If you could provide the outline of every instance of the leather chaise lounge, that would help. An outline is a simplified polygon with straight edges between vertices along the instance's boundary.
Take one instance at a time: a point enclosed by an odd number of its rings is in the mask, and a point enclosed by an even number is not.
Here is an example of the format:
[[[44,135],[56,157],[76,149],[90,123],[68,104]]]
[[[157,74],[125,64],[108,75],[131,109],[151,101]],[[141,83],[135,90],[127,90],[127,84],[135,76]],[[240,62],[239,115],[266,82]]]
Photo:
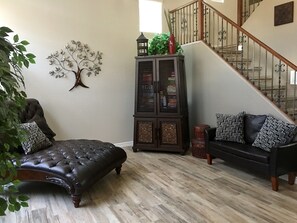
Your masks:
[[[94,140],[79,139],[73,140],[56,141],[52,139],[52,145],[47,148],[28,155],[22,154],[20,159],[21,165],[17,170],[17,178],[22,181],[38,181],[52,183],[64,187],[71,196],[75,207],[78,207],[81,200],[82,193],[98,180],[114,169],[115,169],[117,174],[120,174],[122,164],[126,161],[127,157],[126,152],[121,148],[117,147],[110,143]],[[21,115],[21,122],[29,122],[34,120],[47,137],[55,135],[48,126],[45,120],[43,110],[39,103],[36,99],[27,99],[27,105],[25,110]]]

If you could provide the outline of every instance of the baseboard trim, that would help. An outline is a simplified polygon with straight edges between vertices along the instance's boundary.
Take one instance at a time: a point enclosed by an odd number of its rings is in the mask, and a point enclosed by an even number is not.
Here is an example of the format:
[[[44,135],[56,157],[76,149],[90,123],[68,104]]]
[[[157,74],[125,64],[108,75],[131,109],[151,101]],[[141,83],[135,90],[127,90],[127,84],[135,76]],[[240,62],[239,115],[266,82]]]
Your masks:
[[[133,145],[133,141],[129,141],[127,142],[115,143],[114,145],[118,147],[125,147],[132,146]]]

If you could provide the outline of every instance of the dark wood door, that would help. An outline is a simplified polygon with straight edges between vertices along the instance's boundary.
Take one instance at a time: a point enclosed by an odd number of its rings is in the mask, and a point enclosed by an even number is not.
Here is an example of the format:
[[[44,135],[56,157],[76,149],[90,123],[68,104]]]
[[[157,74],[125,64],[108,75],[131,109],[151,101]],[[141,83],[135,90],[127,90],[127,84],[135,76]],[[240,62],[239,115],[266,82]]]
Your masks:
[[[157,131],[157,126],[156,119],[152,118],[135,118],[134,123],[134,143],[133,150],[136,151],[139,149],[145,149],[156,148],[157,146],[157,136],[158,138]]]
[[[172,119],[165,118],[161,118],[159,119],[158,120],[158,134],[159,136],[158,147],[164,150],[174,151],[178,151],[182,152],[183,148],[182,147],[182,142],[181,135],[182,137],[181,128],[181,123],[180,119],[176,119],[172,118]]]

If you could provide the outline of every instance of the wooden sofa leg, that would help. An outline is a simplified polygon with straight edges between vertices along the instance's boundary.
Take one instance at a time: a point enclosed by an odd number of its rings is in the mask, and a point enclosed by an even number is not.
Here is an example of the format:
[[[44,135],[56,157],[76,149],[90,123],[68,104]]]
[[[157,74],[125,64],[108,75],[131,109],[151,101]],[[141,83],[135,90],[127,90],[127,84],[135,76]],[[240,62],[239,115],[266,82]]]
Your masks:
[[[210,165],[212,165],[212,156],[210,154],[206,154],[207,158],[207,163]]]
[[[72,201],[74,205],[75,208],[78,208],[81,200],[81,195],[71,195],[72,197]]]
[[[296,177],[296,173],[295,172],[292,172],[288,173],[288,184],[293,185],[294,185]]]
[[[115,168],[117,175],[119,175],[120,174],[122,165],[120,165],[120,166]]]
[[[278,177],[276,177],[272,176],[271,179],[272,186],[272,190],[277,191],[278,191],[278,185],[279,185],[278,181]]]

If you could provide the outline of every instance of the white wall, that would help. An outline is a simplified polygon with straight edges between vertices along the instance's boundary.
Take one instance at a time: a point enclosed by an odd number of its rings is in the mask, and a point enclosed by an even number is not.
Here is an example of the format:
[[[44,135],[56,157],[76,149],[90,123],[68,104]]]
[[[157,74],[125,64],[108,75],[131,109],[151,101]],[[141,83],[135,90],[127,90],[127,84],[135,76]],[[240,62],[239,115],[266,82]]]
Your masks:
[[[213,127],[217,126],[216,121],[216,113],[235,114],[244,111],[251,114],[269,114],[288,122],[293,122],[285,115],[278,111],[277,107],[272,103],[255,88],[244,78],[238,74],[232,67],[227,64],[215,53],[207,46],[202,42],[200,41],[195,43],[183,46],[185,57],[189,105],[190,119],[190,127],[192,131],[193,125],[205,123]]]
[[[296,42],[297,36],[296,28],[297,16],[296,9],[297,11],[297,1],[294,0],[294,22],[278,26],[274,26],[274,6],[289,2],[288,0],[275,0],[273,1],[269,0],[265,0],[260,3],[260,5],[246,22],[243,27],[267,45],[288,59],[295,64],[297,64],[297,46]]]
[[[83,138],[96,139],[117,143],[131,141],[133,137],[134,87],[136,46],[136,39],[139,35],[138,28],[138,0],[62,0],[32,0],[28,1],[18,0],[6,1],[2,0],[0,10],[0,26],[7,26],[19,34],[21,38],[26,39],[31,43],[27,49],[36,55],[36,65],[32,65],[28,70],[24,70],[27,96],[37,98],[43,106],[49,125],[57,134],[56,139]],[[103,52],[102,71],[99,76],[83,77],[83,82],[91,88],[87,89],[79,87],[70,92],[68,90],[74,85],[74,78],[70,73],[66,79],[56,79],[47,74],[52,68],[46,58],[49,54],[64,47],[72,39],[81,41],[88,44],[92,50],[99,50]]]

